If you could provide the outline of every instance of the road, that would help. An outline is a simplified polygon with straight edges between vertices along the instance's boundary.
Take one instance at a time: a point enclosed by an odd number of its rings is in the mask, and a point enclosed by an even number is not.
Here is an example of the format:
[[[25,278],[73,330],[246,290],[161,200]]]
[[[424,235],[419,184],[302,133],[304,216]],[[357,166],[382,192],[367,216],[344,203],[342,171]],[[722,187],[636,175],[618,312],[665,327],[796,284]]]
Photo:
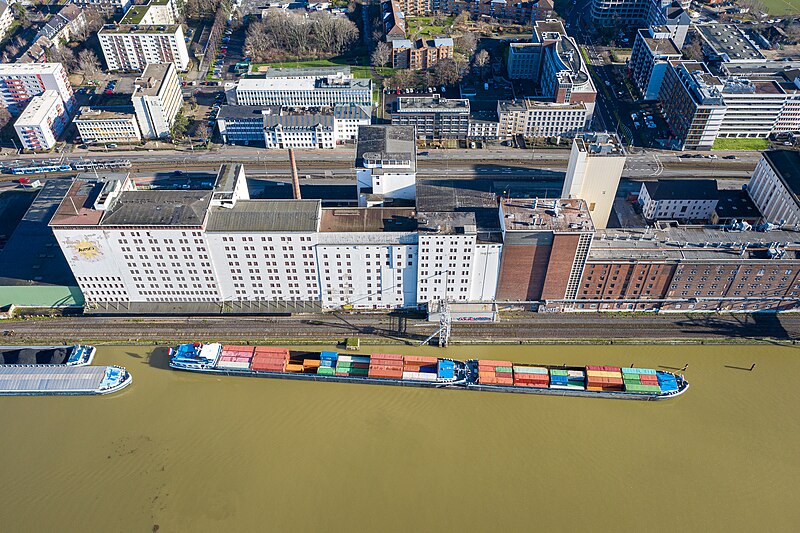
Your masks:
[[[13,330],[13,336],[4,338],[2,342],[54,344],[82,342],[99,343],[145,343],[209,340],[228,342],[318,342],[356,336],[368,342],[420,342],[439,327],[418,317],[399,314],[326,314],[285,317],[249,317],[221,316],[188,318],[118,317],[79,317],[44,320],[8,320],[3,322],[3,330]],[[693,341],[725,342],[764,339],[791,341],[800,339],[800,316],[794,314],[710,315],[650,315],[558,314],[514,313],[496,323],[474,322],[454,322],[451,343],[484,342],[591,341],[603,342],[629,340],[658,342]]]

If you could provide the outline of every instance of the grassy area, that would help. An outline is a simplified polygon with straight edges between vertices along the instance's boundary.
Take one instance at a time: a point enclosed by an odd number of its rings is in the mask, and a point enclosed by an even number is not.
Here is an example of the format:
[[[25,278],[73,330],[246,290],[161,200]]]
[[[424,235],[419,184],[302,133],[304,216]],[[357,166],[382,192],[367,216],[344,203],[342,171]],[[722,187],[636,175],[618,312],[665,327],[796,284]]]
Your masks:
[[[750,150],[759,151],[766,150],[769,146],[769,142],[767,139],[751,138],[717,138],[712,146],[712,150]]]
[[[300,61],[290,61],[274,63],[254,63],[252,67],[252,72],[256,73],[260,67],[283,68],[317,68],[326,67],[349,66],[354,77],[359,78],[376,78],[373,74],[372,68],[368,64],[367,58],[363,56],[341,56],[336,58]],[[383,77],[390,77],[394,75],[395,70],[389,67],[376,67],[377,74]]]
[[[779,15],[796,14],[800,13],[800,0],[762,0],[762,2],[770,15]]]
[[[406,19],[407,29],[407,34],[409,38],[418,37],[426,38],[439,37],[444,35],[446,30],[449,30],[453,23],[454,17],[445,17],[441,19],[442,24],[434,24],[435,17],[410,17]]]

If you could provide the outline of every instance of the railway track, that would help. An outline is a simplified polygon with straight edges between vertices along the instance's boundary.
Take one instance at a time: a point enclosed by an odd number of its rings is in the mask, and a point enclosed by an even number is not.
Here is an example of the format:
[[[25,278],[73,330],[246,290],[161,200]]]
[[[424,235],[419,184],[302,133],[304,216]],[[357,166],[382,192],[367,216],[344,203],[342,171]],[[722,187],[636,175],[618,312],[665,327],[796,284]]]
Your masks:
[[[4,322],[2,327],[15,333],[8,339],[16,343],[48,342],[53,343],[85,341],[100,342],[147,343],[165,341],[205,340],[267,342],[272,340],[308,342],[349,337],[358,337],[371,342],[419,342],[435,331],[437,326],[417,318],[388,315],[345,315],[323,314],[312,316],[277,317],[202,317],[186,318],[80,317],[39,320],[13,320]],[[651,341],[698,340],[723,341],[734,339],[743,341],[763,339],[793,340],[800,339],[800,316],[761,315],[664,316],[596,317],[572,315],[511,317],[496,323],[472,322],[457,322],[453,324],[451,342],[463,342],[598,341],[629,340]]]

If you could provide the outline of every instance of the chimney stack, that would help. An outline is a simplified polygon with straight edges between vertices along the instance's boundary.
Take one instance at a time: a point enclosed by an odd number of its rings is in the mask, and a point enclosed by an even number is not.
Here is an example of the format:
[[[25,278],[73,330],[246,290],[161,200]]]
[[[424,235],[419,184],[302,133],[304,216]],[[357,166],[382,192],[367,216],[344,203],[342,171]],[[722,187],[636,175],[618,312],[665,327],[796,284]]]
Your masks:
[[[298,200],[302,199],[301,196],[299,180],[296,162],[293,150],[292,148],[288,148],[289,156],[292,172],[292,179],[293,195],[294,199]]]

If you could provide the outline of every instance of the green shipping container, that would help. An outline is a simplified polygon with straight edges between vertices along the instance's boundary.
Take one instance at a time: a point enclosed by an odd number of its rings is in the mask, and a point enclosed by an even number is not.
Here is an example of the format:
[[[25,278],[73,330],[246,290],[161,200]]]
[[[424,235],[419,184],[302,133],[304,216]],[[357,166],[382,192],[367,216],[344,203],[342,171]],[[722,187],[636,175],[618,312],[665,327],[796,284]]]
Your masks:
[[[502,372],[511,373],[512,371],[512,367],[509,367],[499,366],[495,368],[495,372]]]
[[[569,375],[567,370],[555,369],[551,369],[550,372],[551,375],[565,376]]]
[[[334,369],[330,367],[319,367],[317,370],[317,374],[320,375],[334,375]]]

